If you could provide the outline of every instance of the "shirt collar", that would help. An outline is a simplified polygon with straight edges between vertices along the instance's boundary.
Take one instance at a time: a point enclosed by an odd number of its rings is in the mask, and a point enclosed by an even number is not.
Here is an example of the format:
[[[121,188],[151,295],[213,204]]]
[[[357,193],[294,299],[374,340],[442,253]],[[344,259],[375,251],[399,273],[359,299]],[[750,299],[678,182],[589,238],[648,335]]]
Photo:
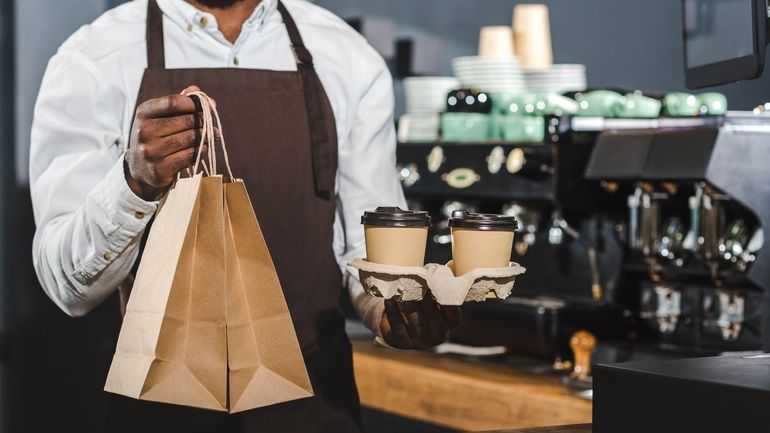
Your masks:
[[[189,31],[197,27],[202,27],[211,29],[216,28],[214,16],[198,9],[191,4],[184,0],[157,0],[159,6],[163,13],[179,26]],[[278,0],[262,0],[251,15],[244,24],[244,28],[252,27],[256,27],[255,30],[260,31],[271,16],[277,9]]]

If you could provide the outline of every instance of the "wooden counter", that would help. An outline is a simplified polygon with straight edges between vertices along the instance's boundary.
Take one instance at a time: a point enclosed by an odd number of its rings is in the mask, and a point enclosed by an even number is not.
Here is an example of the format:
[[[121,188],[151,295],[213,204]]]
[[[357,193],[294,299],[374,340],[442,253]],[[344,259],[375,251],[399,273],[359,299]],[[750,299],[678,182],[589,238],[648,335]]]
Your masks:
[[[374,346],[371,342],[353,341],[355,373],[362,404],[370,408],[420,421],[427,422],[459,430],[474,431],[526,428],[591,422],[591,402],[569,395],[557,378],[524,373],[503,366],[483,365],[421,352],[400,352]]]
[[[538,428],[515,430],[510,430],[491,432],[486,433],[592,433],[592,428],[590,424],[581,424],[579,425],[569,425]]]

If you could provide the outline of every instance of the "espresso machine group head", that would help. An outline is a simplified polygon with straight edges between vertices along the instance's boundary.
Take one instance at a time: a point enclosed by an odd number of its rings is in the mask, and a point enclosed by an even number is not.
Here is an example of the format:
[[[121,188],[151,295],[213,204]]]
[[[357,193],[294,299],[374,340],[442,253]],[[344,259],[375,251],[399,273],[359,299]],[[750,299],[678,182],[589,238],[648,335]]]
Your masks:
[[[766,292],[770,287],[770,255],[764,242],[764,228],[770,226],[770,173],[765,162],[770,156],[770,126],[766,115],[732,113],[724,118],[699,119],[688,122],[661,119],[654,128],[608,130],[599,135],[586,172],[586,178],[622,184],[626,196],[627,218],[626,227],[627,251],[624,268],[626,274],[624,290],[636,297],[638,318],[664,343],[700,349],[731,350],[770,348],[770,322],[767,317]]]

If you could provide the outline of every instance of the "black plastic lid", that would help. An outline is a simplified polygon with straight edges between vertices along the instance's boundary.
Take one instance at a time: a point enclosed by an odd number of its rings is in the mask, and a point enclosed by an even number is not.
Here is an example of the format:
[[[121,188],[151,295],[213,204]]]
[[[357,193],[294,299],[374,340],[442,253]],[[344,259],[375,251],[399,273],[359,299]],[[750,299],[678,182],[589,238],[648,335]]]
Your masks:
[[[403,210],[397,207],[378,207],[375,211],[365,212],[361,219],[361,223],[366,225],[373,226],[398,227],[429,227],[431,224],[431,218],[428,212]]]
[[[518,223],[514,217],[505,215],[490,214],[472,213],[461,211],[454,211],[449,221],[449,227],[470,229],[474,230],[497,231],[516,231],[518,228]]]

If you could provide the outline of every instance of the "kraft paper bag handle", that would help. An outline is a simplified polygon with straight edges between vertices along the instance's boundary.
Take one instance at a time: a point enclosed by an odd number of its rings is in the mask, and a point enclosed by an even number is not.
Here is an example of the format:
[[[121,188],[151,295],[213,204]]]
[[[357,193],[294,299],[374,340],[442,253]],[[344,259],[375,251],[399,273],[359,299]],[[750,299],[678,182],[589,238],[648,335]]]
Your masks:
[[[197,173],[201,170],[207,175],[215,175],[219,173],[217,169],[216,146],[216,138],[219,138],[226,167],[228,176],[230,180],[236,179],[233,175],[229,160],[220,117],[215,105],[210,97],[202,91],[189,92],[189,96],[198,98],[202,108],[202,116],[203,124],[201,138],[195,160],[192,169],[192,173]],[[203,144],[208,144],[209,148],[208,155],[208,165],[202,159]],[[215,125],[217,128],[217,133],[215,137]]]

